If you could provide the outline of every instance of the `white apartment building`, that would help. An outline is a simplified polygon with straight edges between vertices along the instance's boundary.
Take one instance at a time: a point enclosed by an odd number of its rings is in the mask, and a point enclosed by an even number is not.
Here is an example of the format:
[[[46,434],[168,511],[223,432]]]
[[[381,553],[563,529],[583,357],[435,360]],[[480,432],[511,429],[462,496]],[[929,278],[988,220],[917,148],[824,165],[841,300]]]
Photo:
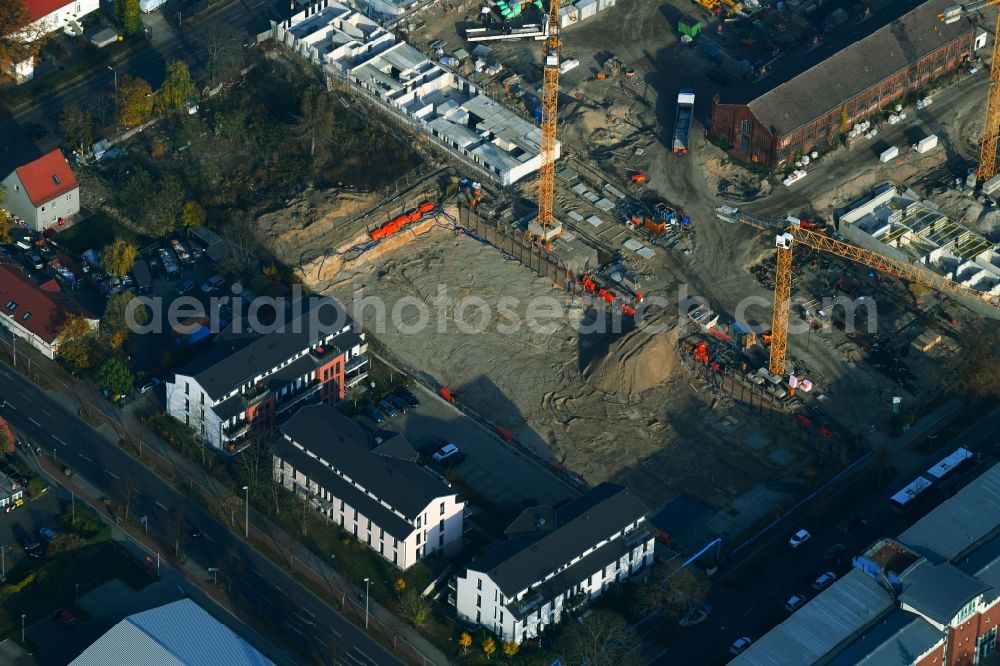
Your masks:
[[[475,85],[435,62],[370,19],[333,0],[320,0],[275,26],[271,33],[276,40],[336,78],[344,80],[391,112],[400,116],[472,167],[483,177],[505,187],[540,169],[540,128],[480,92]],[[560,156],[561,143],[556,142],[555,158]]]
[[[220,336],[213,348],[178,371],[166,384],[167,413],[190,428],[210,447],[234,452],[240,449],[240,442],[254,425],[270,428],[289,415],[295,406],[319,401],[332,404],[344,398],[346,390],[360,383],[367,375],[367,344],[362,333],[355,332],[351,321],[340,305],[331,299],[312,297],[301,306],[291,305],[300,312],[290,315],[283,329],[261,335]]]
[[[350,534],[402,570],[435,553],[453,554],[462,544],[464,502],[446,482],[415,463],[416,453],[399,435],[377,446],[371,444],[369,434],[358,424],[326,405],[314,405],[299,410],[282,429],[282,434],[274,448],[274,479],[284,487],[310,500],[317,509]]]
[[[605,482],[560,509],[541,507],[526,509],[507,530],[509,539],[475,558],[453,582],[454,601],[459,619],[484,626],[503,640],[517,643],[536,637],[548,627],[559,622],[567,612],[572,612],[603,593],[611,584],[625,580],[654,560],[654,535],[646,526],[647,509],[641,500],[624,487]]]

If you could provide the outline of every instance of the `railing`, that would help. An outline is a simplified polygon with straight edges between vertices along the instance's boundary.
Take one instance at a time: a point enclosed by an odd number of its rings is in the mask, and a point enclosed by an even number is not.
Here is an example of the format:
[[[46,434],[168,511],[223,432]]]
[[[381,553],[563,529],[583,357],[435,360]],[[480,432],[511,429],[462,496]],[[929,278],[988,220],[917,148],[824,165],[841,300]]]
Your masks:
[[[366,371],[358,374],[345,379],[345,388],[352,388],[357,385],[361,382],[368,376],[368,372]]]
[[[345,369],[345,374],[349,374],[355,370],[362,367],[368,363],[368,358],[364,356],[358,356],[346,364]]]
[[[286,395],[281,401],[277,403],[276,413],[282,413],[297,404],[316,393],[322,385],[319,381],[306,385],[290,395]]]
[[[262,383],[253,386],[241,392],[241,397],[243,398],[244,404],[248,407],[261,401],[269,392],[267,386]]]
[[[239,437],[246,433],[252,425],[251,422],[245,421],[240,421],[231,426],[224,426],[222,429],[222,434],[227,438],[231,440]]]
[[[310,354],[319,360],[329,357],[336,356],[342,354],[341,350],[334,345],[328,345],[310,348]]]

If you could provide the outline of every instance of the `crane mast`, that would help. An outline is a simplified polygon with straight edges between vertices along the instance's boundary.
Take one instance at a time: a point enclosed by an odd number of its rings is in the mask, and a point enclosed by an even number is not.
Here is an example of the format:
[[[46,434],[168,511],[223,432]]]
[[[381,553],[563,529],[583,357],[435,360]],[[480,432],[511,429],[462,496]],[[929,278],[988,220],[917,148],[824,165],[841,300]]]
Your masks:
[[[941,293],[983,303],[1000,310],[1000,294],[993,294],[970,288],[914,264],[888,257],[846,242],[837,240],[817,231],[798,226],[789,226],[783,221],[778,222],[758,219],[744,215],[726,205],[716,209],[716,216],[724,221],[749,225],[763,232],[777,233],[775,240],[777,255],[771,329],[771,343],[768,367],[771,374],[784,375],[787,350],[787,338],[792,282],[792,254],[794,245],[801,244],[814,250],[837,256],[910,282],[917,283]]]
[[[558,104],[561,42],[559,35],[559,16],[560,0],[550,0],[548,18],[548,36],[544,43],[543,52],[543,75],[541,127],[541,135],[538,202],[538,222],[544,232],[554,224],[553,210],[555,178],[555,155],[557,139],[557,116]]]
[[[1000,32],[1000,14],[999,12],[995,28],[986,105],[977,176],[980,180],[985,181],[997,174],[997,144],[1000,137],[1000,61],[1000,39],[996,39]],[[981,9],[1000,5],[1000,0],[976,0],[967,4],[954,6],[947,9],[937,17],[946,24],[953,23]]]

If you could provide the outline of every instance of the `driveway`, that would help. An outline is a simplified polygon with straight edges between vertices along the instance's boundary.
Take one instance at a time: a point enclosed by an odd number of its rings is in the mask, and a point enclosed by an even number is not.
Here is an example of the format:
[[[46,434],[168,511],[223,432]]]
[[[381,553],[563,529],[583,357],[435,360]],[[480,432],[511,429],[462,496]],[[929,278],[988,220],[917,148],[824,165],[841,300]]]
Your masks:
[[[394,430],[405,435],[420,452],[428,457],[435,447],[435,440],[445,440],[456,444],[468,458],[454,469],[460,479],[481,496],[508,507],[522,506],[528,501],[554,505],[577,496],[578,492],[533,459],[528,457],[441,398],[422,386],[418,385],[410,388],[421,402],[421,406],[395,418],[389,419],[378,427]]]

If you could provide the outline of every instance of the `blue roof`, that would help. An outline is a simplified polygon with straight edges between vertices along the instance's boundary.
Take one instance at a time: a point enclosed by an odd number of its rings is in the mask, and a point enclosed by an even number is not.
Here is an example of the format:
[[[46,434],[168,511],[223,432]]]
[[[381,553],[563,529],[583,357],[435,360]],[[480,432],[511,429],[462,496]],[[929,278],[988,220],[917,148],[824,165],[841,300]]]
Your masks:
[[[274,666],[273,662],[266,658],[248,643],[189,599],[183,599],[160,607],[129,616],[114,626],[72,662],[70,666],[136,666],[154,664],[161,666]]]

